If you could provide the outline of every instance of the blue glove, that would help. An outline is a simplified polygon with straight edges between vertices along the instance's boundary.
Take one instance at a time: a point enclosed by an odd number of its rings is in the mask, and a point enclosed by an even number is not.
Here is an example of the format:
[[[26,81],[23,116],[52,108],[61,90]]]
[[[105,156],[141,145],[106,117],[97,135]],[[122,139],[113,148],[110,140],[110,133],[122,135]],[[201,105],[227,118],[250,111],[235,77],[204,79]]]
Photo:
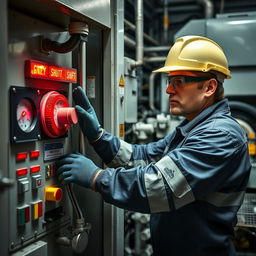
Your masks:
[[[73,153],[65,156],[56,162],[57,171],[58,179],[62,182],[64,179],[64,182],[68,183],[72,182],[84,187],[89,188],[93,188],[92,185],[93,178],[100,169],[100,168],[95,165],[92,161],[81,154],[77,154]]]
[[[88,141],[93,141],[97,139],[101,136],[102,130],[100,125],[93,107],[91,105],[85,93],[81,87],[76,87],[73,91],[73,97],[76,105],[75,107],[77,111],[79,119],[79,123],[82,131],[85,136],[90,140]]]

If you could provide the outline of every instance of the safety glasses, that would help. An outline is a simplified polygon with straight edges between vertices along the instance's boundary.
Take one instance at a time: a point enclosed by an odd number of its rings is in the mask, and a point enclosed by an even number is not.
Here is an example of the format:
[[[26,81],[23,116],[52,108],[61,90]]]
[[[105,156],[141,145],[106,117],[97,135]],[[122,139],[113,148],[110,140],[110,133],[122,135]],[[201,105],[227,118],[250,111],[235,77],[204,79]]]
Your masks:
[[[204,77],[198,76],[196,77],[192,76],[180,75],[176,75],[174,76],[169,76],[167,80],[167,87],[168,87],[170,83],[172,85],[174,89],[180,88],[184,88],[185,87],[187,83],[196,82],[205,81],[211,79],[211,77]]]

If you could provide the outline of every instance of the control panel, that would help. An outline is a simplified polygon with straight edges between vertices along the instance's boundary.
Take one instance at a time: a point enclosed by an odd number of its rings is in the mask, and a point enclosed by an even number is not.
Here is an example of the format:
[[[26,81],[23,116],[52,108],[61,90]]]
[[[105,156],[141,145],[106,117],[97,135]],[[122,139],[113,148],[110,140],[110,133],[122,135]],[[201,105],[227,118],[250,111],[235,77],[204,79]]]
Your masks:
[[[56,170],[55,162],[61,156],[70,151],[70,146],[69,131],[70,127],[78,122],[76,110],[70,105],[68,96],[70,84],[76,82],[77,71],[75,69],[67,68],[50,63],[34,60],[27,60],[23,63],[25,71],[25,80],[31,86],[17,85],[12,85],[9,87],[10,127],[10,176],[16,181],[14,187],[10,192],[9,212],[11,213],[10,232],[10,242],[9,247],[10,251],[15,251],[24,246],[41,237],[70,223],[72,216],[72,210],[70,202],[67,196],[65,185],[59,183],[55,174]],[[41,82],[45,85],[46,81],[48,86],[38,86]]]

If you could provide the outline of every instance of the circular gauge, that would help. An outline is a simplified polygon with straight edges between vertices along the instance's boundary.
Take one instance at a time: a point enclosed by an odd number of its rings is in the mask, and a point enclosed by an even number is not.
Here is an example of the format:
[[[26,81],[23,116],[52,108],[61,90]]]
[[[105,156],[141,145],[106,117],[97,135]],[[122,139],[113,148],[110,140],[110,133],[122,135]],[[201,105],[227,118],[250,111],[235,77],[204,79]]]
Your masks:
[[[22,98],[19,102],[17,106],[16,116],[18,125],[21,130],[27,133],[31,131],[34,128],[35,124],[34,119],[35,121],[33,102],[26,98]]]
[[[56,138],[61,136],[65,134],[69,128],[71,124],[74,124],[78,122],[78,119],[75,108],[70,107],[67,98],[63,95],[55,91],[50,91],[44,95],[42,99],[40,104],[41,122],[44,131],[46,135],[52,138]]]

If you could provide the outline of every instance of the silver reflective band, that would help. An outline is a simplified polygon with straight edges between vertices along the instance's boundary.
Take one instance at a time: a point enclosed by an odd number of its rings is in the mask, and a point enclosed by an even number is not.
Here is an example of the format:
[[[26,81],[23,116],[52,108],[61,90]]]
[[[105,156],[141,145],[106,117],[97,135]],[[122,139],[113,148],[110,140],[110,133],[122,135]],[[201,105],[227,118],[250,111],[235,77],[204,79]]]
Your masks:
[[[176,197],[181,198],[186,194],[191,192],[193,196],[193,194],[191,188],[186,179],[180,170],[174,162],[169,156],[166,156],[156,163],[156,165],[159,169],[159,170],[163,175],[167,183]]]
[[[241,191],[237,192],[229,193],[213,192],[206,196],[202,199],[201,200],[205,201],[218,207],[223,207],[240,206],[242,203],[244,198],[245,192],[246,191]]]
[[[132,145],[122,140],[120,140],[120,147],[116,155],[112,161],[108,164],[108,166],[113,168],[118,167],[123,167],[127,166],[127,165],[130,160],[132,153]]]
[[[145,173],[144,176],[145,185],[150,209],[151,214],[152,213],[163,212],[170,211],[165,187],[162,175],[160,172],[156,172],[158,173]]]

